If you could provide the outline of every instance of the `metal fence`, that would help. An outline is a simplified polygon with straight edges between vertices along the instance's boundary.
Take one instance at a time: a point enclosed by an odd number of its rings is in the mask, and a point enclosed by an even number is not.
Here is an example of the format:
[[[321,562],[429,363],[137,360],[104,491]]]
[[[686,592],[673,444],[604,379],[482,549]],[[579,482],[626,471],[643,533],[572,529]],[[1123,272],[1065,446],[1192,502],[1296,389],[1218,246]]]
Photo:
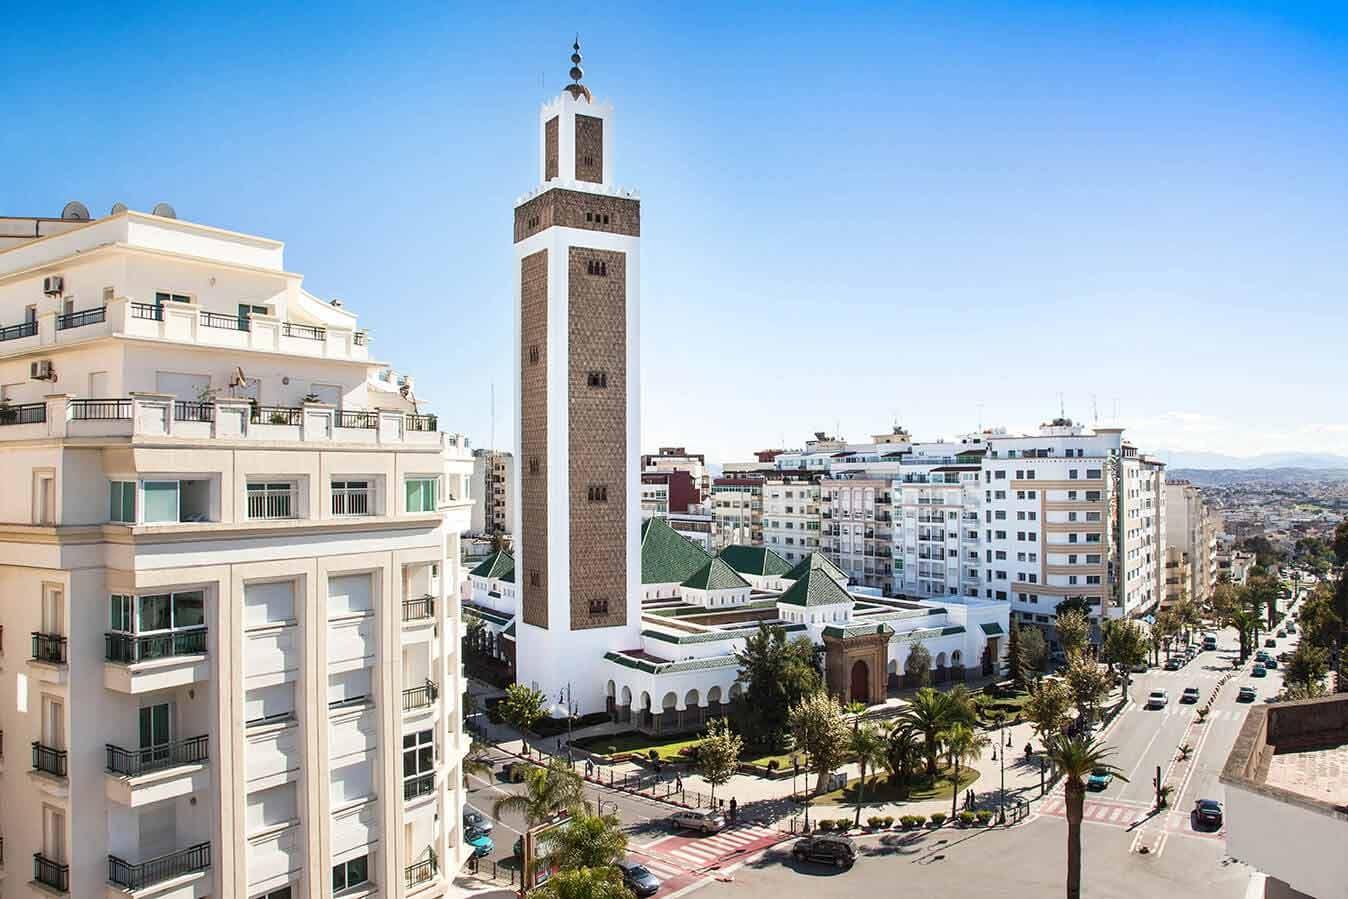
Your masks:
[[[428,681],[421,686],[408,689],[403,691],[403,710],[407,711],[428,706],[436,699],[436,685],[432,682]]]
[[[247,511],[249,519],[287,519],[296,517],[294,513],[295,501],[295,492],[291,487],[279,488],[270,487],[257,489],[250,487],[247,491]]]
[[[32,660],[51,663],[65,663],[67,659],[67,638],[61,635],[32,632]]]
[[[341,488],[333,487],[332,492],[332,515],[363,516],[372,514],[372,489],[368,487],[362,488]]]
[[[69,891],[69,865],[61,864],[46,858],[40,853],[34,853],[34,880],[38,883],[52,888],[63,893]]]
[[[132,864],[115,856],[108,855],[109,870],[108,879],[111,883],[131,890],[135,890],[192,872],[207,869],[211,863],[209,841],[138,864]]]
[[[35,740],[32,744],[32,766],[35,770],[61,777],[67,777],[67,765],[68,755],[67,751],[45,746]]]
[[[22,338],[36,335],[38,326],[37,321],[26,321],[15,325],[0,327],[0,342]]]
[[[434,613],[434,597],[428,595],[421,597],[404,599],[402,603],[402,621],[410,621],[426,619],[432,617]]]
[[[106,743],[106,769],[112,773],[127,776],[134,776],[179,765],[205,762],[208,757],[208,734],[172,743],[136,750],[129,750]]]
[[[282,332],[284,336],[320,341],[325,340],[326,332],[324,328],[320,327],[284,322],[282,326]]]
[[[73,399],[68,402],[70,420],[78,421],[107,420],[131,420],[133,408],[132,399]]]
[[[151,659],[188,655],[204,654],[206,650],[206,627],[189,630],[149,635],[139,635],[120,633],[105,633],[105,661],[126,664],[131,664]]]
[[[0,426],[42,423],[46,422],[46,403],[31,403],[30,404],[0,405]]]
[[[106,307],[98,307],[96,308],[57,315],[55,322],[56,330],[67,330],[105,321],[106,315]]]
[[[379,416],[377,412],[356,410],[349,411],[342,410],[337,413],[337,426],[342,428],[359,429],[377,429]]]
[[[206,402],[174,401],[174,418],[178,421],[212,422],[214,418],[214,403]]]

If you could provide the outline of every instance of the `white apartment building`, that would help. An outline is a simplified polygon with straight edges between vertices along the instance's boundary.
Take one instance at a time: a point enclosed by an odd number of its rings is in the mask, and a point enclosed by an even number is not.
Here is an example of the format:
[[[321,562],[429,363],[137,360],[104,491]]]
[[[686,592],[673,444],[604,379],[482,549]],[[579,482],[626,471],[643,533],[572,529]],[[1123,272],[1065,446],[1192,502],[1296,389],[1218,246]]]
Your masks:
[[[0,730],[10,750],[0,780],[5,896],[267,897],[442,896],[467,853],[461,830],[463,733],[460,704],[459,534],[469,526],[471,458],[462,437],[440,433],[434,416],[418,413],[410,380],[387,377],[354,313],[305,292],[300,275],[285,270],[281,242],[156,215],[122,211],[46,230],[31,220],[0,219],[0,401],[0,619]]]
[[[472,509],[470,531],[481,536],[495,533],[510,534],[513,525],[514,511],[514,496],[512,488],[514,476],[514,457],[509,451],[479,449],[473,451],[473,469],[470,495],[476,499]]]
[[[812,479],[768,478],[763,487],[763,515],[762,522],[763,544],[792,565],[820,549],[822,517],[821,490],[819,481]]]
[[[912,453],[901,458],[901,473],[893,479],[893,493],[896,499],[894,538],[894,592],[915,597],[961,596],[977,597],[982,595],[983,570],[980,551],[982,540],[981,512],[983,495],[981,468],[984,451],[982,444],[916,444]]]
[[[1201,489],[1187,481],[1177,480],[1166,483],[1167,545],[1175,547],[1188,557],[1188,596],[1197,602],[1204,603],[1208,600],[1218,575],[1217,544],[1221,521],[1204,500]]]
[[[756,475],[735,475],[713,479],[708,507],[713,517],[712,543],[716,550],[735,544],[763,545],[763,496],[764,478]]]
[[[847,477],[827,479],[821,482],[821,497],[825,554],[858,585],[888,592],[893,582],[893,481],[888,478]]]

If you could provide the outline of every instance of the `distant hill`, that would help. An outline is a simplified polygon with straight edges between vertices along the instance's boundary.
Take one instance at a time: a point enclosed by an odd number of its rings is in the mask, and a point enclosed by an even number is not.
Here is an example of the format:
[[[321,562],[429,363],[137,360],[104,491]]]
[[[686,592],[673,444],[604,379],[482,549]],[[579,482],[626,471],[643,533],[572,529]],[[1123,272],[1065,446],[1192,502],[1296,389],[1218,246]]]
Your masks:
[[[1313,453],[1275,453],[1244,457],[1214,453],[1160,450],[1147,454],[1167,463],[1170,468],[1220,470],[1285,469],[1348,470],[1348,456]]]
[[[1285,484],[1320,483],[1348,481],[1348,468],[1311,468],[1289,467],[1241,469],[1209,469],[1168,467],[1166,471],[1167,481],[1188,480],[1199,486],[1225,486],[1254,483]]]

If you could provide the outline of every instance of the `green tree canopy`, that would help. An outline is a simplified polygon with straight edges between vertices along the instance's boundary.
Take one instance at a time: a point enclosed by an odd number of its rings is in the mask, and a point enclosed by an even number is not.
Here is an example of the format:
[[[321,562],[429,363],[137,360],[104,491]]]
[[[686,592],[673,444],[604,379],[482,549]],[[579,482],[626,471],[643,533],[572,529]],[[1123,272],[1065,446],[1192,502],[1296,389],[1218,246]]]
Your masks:
[[[1048,658],[1048,646],[1041,629],[1033,626],[1020,627],[1020,647],[1022,668],[1027,674],[1031,672],[1037,675],[1043,672]]]
[[[1048,678],[1038,683],[1031,689],[1029,697],[1024,705],[1024,714],[1034,727],[1041,740],[1045,743],[1060,734],[1070,719],[1073,702],[1072,694],[1065,682],[1055,678]]]
[[[736,770],[739,756],[743,748],[743,742],[739,735],[732,730],[726,718],[716,718],[709,723],[705,735],[697,744],[696,762],[698,771],[711,787],[711,795],[714,801],[716,787],[727,783]]]
[[[597,868],[579,868],[558,871],[545,883],[528,894],[534,899],[635,899],[634,894],[624,885],[620,871],[613,867]]]
[[[905,662],[905,674],[916,679],[919,687],[924,687],[930,685],[932,658],[930,652],[920,640],[913,643],[910,647],[909,653]]]
[[[1056,607],[1056,613],[1059,618],[1066,612],[1077,612],[1089,621],[1090,609],[1090,605],[1084,596],[1073,596],[1063,599]]]
[[[860,827],[860,818],[861,808],[864,803],[864,794],[868,770],[873,771],[884,764],[887,754],[888,744],[885,736],[876,724],[867,721],[855,727],[849,740],[849,749],[853,759],[859,763],[860,775],[857,787],[857,795],[855,825]]]
[[[838,703],[822,689],[805,697],[790,709],[788,717],[790,731],[796,746],[806,754],[809,770],[816,774],[815,793],[822,789],[828,775],[841,764],[849,741],[849,732]]]
[[[1091,628],[1088,615],[1075,608],[1071,608],[1064,612],[1060,603],[1056,615],[1056,628],[1058,641],[1064,653],[1070,657],[1080,655],[1088,641]]]
[[[615,814],[600,815],[581,812],[563,825],[543,832],[540,839],[548,864],[564,869],[587,868],[601,868],[614,865],[625,858],[628,841]]]
[[[789,641],[784,629],[760,623],[759,629],[745,640],[745,649],[736,653],[739,669],[736,682],[742,686],[738,710],[743,732],[750,742],[778,749],[783,748],[788,732],[788,712],[803,698],[821,689],[822,682],[814,661],[814,650],[811,641],[803,636]]]
[[[1084,813],[1085,779],[1094,771],[1104,771],[1125,782],[1127,778],[1122,771],[1109,762],[1114,750],[1088,738],[1055,737],[1048,742],[1047,751],[1055,766],[1063,774],[1067,823],[1067,869],[1066,896],[1070,899],[1081,899],[1081,826]]]
[[[546,698],[542,692],[519,682],[506,686],[504,697],[497,707],[498,712],[503,720],[522,733],[528,731],[541,719],[546,716]]]
[[[956,723],[972,724],[971,706],[960,701],[948,693],[943,693],[929,687],[919,689],[907,706],[902,710],[898,718],[902,725],[921,737],[928,778],[935,778],[937,774],[937,759],[940,753],[942,732]]]

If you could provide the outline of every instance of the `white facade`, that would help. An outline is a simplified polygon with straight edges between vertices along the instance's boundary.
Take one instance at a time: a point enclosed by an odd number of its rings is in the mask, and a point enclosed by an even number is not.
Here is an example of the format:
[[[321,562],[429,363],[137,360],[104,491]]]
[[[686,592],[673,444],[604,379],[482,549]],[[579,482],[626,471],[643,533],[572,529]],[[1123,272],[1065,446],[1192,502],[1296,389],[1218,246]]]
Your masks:
[[[514,522],[514,457],[510,452],[478,449],[473,451],[472,495],[477,499],[472,510],[471,532],[475,534],[510,533]]]
[[[762,489],[762,544],[790,563],[795,564],[809,554],[821,550],[822,517],[821,490],[818,481],[776,479],[768,478]]]
[[[439,433],[433,416],[418,414],[410,382],[392,377],[369,356],[369,340],[351,312],[311,296],[283,265],[281,243],[168,218],[125,212],[0,250],[0,459],[8,472],[0,498],[0,618],[10,638],[0,665],[0,726],[13,747],[0,783],[0,818],[9,870],[5,896],[105,895],[126,887],[139,896],[257,896],[289,886],[291,896],[330,896],[334,873],[379,885],[380,895],[440,895],[464,858],[460,762],[468,748],[460,710],[459,533],[468,527],[470,457],[463,438]]]
[[[1167,510],[1166,542],[1188,556],[1189,563],[1187,593],[1195,602],[1205,603],[1217,581],[1218,572],[1217,551],[1217,536],[1220,529],[1219,517],[1212,512],[1198,487],[1186,481],[1171,481],[1166,484]]]

